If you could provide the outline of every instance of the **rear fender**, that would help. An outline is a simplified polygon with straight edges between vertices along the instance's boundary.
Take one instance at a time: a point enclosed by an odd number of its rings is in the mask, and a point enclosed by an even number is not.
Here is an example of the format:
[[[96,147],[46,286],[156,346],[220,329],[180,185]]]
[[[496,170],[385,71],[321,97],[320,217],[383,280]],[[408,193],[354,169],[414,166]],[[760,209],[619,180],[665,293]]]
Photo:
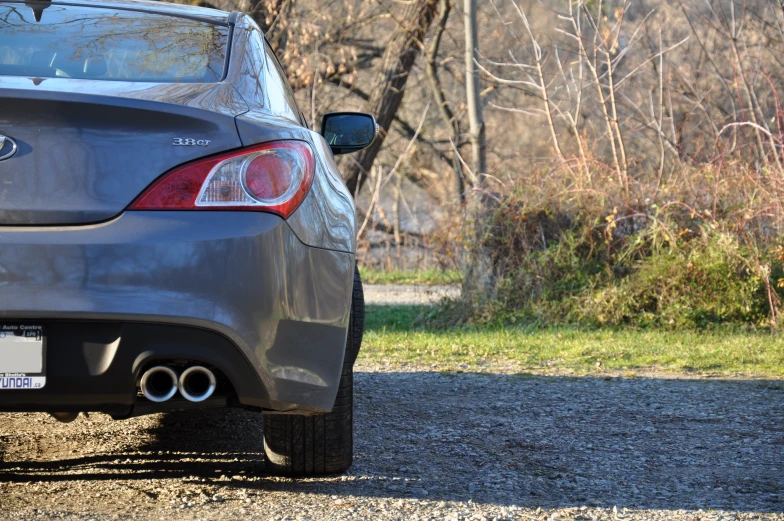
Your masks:
[[[282,139],[291,139],[304,140],[311,145],[317,159],[314,180],[310,191],[298,209],[288,218],[287,222],[301,242],[309,246],[350,253],[356,253],[356,212],[352,197],[345,185],[331,151],[321,135],[308,129],[294,125],[289,121],[264,111],[251,111],[236,118],[238,131],[244,146]]]

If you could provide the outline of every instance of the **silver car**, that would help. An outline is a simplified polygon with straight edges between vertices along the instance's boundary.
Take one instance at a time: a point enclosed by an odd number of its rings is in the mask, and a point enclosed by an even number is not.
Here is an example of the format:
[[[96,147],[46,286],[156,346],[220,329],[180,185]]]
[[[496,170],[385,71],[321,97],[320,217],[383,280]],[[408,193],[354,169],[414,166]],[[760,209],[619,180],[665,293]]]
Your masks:
[[[296,475],[344,472],[352,463],[352,368],[360,347],[364,317],[361,283],[355,265],[355,209],[332,156],[369,147],[378,130],[372,116],[356,113],[327,113],[320,134],[309,129],[282,71],[258,26],[245,14],[145,1],[0,1],[0,411],[49,412],[62,421],[74,420],[80,411],[100,411],[118,419],[177,409],[239,407],[263,413],[264,449],[271,472]]]

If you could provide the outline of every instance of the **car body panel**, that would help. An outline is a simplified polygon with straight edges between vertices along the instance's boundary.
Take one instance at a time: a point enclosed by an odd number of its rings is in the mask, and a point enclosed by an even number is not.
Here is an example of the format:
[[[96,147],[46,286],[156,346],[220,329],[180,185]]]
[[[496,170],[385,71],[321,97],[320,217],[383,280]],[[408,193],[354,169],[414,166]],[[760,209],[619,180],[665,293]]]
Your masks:
[[[297,125],[304,122],[297,108],[292,92],[285,79],[281,77],[281,71],[275,62],[275,58],[267,47],[262,33],[255,21],[249,15],[241,14],[237,19],[233,32],[233,45],[226,80],[236,86],[252,110],[272,114]]]
[[[237,134],[234,116],[244,111],[246,106],[230,85],[154,84],[106,82],[91,80],[49,79],[36,86],[33,82],[7,81],[3,78],[0,83],[0,133],[13,139],[20,148],[15,156],[0,163],[0,225],[46,225],[91,223],[109,219],[119,214],[148,186],[163,173],[182,163],[219,152],[239,148],[242,144]],[[174,138],[189,138],[208,142],[207,146],[173,146]]]
[[[27,91],[23,96],[35,99],[46,99],[49,93],[58,96],[85,94],[96,96],[129,100],[135,100],[160,103],[237,115],[249,111],[249,106],[234,86],[227,82],[211,83],[175,83],[108,81],[65,78],[32,78],[0,75],[0,89]],[[36,97],[35,92],[41,93]]]
[[[316,174],[309,193],[298,209],[289,217],[288,222],[301,241],[310,246],[354,253],[356,249],[356,216],[353,200],[341,177],[340,172],[329,148],[322,136],[317,133],[302,127],[294,127],[286,120],[264,110],[252,110],[237,117],[236,121],[239,134],[244,147],[276,139],[295,139],[307,141],[312,147],[316,157]]]
[[[356,241],[357,223],[353,199],[344,182],[330,150],[323,137],[314,132],[310,131],[312,142],[317,151],[319,159],[316,176],[309,195],[298,209],[288,220],[289,225],[303,243],[311,246],[352,253],[356,251]]]
[[[269,393],[271,405],[278,408],[303,407],[313,410],[329,410],[337,390],[349,317],[354,255],[304,246],[283,220],[271,214],[248,212],[126,212],[117,218],[101,224],[63,227],[0,227],[0,319],[8,321],[27,319],[94,320],[163,323],[200,327],[223,334],[241,351],[259,375]],[[4,396],[0,391],[0,409]]]

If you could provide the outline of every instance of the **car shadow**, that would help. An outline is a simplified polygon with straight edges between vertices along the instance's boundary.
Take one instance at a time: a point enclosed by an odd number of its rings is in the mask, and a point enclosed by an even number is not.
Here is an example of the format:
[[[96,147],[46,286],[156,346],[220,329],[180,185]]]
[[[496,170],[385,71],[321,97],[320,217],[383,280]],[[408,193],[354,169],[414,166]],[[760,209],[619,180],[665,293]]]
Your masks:
[[[784,382],[778,381],[687,380],[575,377],[501,376],[466,373],[358,373],[356,377],[356,462],[347,476],[303,479],[282,479],[265,475],[261,416],[241,410],[168,413],[138,426],[125,450],[28,462],[0,453],[0,480],[20,482],[182,479],[211,484],[218,489],[301,492],[362,497],[409,498],[539,507],[591,506],[666,509],[720,509],[761,512],[784,511]],[[0,448],[14,440],[13,422],[25,422],[20,414],[0,432]],[[96,437],[112,422],[94,425]]]

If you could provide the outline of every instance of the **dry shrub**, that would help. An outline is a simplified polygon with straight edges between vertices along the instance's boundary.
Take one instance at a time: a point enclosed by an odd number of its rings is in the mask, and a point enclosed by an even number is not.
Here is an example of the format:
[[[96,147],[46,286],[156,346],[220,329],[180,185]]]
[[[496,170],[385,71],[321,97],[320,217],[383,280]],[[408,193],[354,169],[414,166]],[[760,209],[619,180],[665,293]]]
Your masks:
[[[594,189],[575,188],[574,179],[562,172],[542,171],[508,184],[493,195],[497,203],[490,212],[481,247],[490,252],[497,282],[493,296],[480,303],[458,307],[459,313],[450,316],[480,322],[523,322],[547,325],[567,323],[677,327],[700,327],[726,322],[776,326],[781,303],[782,256],[782,213],[779,208],[783,178],[776,172],[756,172],[749,164],[738,162],[690,167],[663,184],[634,182],[629,195],[609,167],[593,170]]]
[[[705,228],[703,233],[688,241],[678,241],[654,252],[635,265],[628,276],[614,281],[594,291],[576,295],[569,310],[574,318],[601,324],[630,324],[675,327],[702,327],[715,323],[738,322],[764,324],[770,314],[764,286],[759,275],[749,265],[748,251],[732,235]]]

